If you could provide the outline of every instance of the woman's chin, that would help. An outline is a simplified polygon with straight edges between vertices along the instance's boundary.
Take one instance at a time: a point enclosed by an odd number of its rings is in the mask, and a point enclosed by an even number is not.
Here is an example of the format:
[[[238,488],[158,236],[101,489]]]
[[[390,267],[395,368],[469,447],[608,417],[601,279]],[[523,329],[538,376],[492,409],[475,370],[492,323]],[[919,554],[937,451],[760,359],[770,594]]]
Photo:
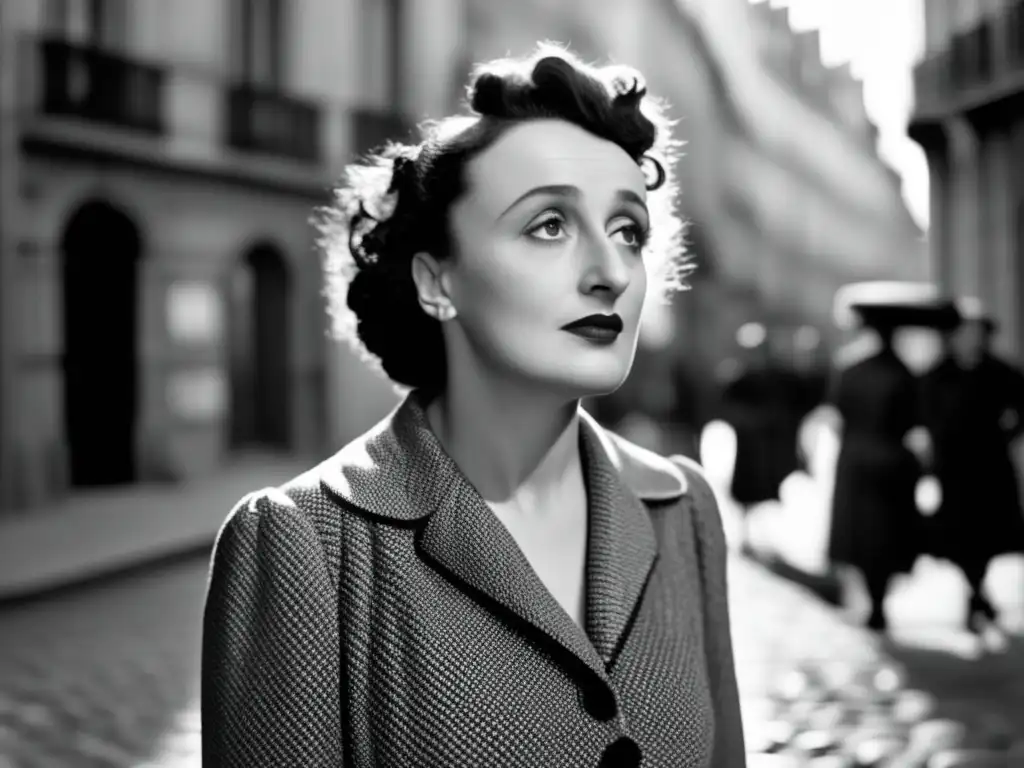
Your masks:
[[[575,397],[590,397],[606,395],[615,391],[622,386],[629,374],[629,365],[618,361],[610,362],[601,365],[591,364],[574,366],[570,369],[564,370],[559,378],[563,387],[573,392]]]

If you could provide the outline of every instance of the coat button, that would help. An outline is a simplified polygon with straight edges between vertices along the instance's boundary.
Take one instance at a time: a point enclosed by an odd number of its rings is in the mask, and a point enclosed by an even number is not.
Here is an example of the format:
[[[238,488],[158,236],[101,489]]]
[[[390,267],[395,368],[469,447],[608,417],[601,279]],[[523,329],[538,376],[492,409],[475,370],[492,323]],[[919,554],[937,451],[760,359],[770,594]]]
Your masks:
[[[583,707],[588,714],[600,722],[608,722],[617,716],[617,704],[613,693],[607,688],[600,684],[593,684],[582,688],[581,695]]]
[[[597,768],[637,768],[641,765],[642,754],[640,748],[632,738],[626,737],[621,737],[606,747]]]

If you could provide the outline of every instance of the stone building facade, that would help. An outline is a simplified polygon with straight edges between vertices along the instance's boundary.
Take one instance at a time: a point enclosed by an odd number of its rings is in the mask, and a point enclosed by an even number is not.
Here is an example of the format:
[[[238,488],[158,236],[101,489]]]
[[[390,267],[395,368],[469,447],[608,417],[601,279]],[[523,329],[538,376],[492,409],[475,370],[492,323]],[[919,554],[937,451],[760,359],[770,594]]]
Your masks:
[[[926,151],[930,173],[930,252],[938,282],[949,294],[978,296],[999,321],[1002,329],[996,341],[1002,352],[1024,362],[1024,173],[1024,4],[1005,0],[931,0],[925,4],[925,56],[915,71],[916,106],[908,132]]]
[[[0,351],[0,480],[5,508],[34,507],[89,487],[201,477],[251,449],[320,455],[339,439],[329,419],[360,429],[368,403],[382,401],[380,382],[344,350],[326,341],[319,264],[308,219],[343,166],[355,153],[399,129],[394,110],[392,3],[345,0],[44,0],[3,4],[4,118],[2,261],[3,344]]]

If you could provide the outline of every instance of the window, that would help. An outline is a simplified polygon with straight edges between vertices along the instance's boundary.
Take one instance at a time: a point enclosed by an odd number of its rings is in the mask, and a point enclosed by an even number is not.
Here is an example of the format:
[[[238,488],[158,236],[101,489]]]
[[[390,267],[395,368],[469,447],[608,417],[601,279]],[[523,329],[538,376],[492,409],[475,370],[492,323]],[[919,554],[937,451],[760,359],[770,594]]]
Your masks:
[[[284,48],[285,32],[284,28],[285,18],[282,0],[236,0],[236,11],[234,21],[231,27],[235,36],[235,70],[238,77],[246,84],[262,86],[271,89],[281,89],[285,80],[285,52]]]
[[[126,0],[48,0],[45,10],[46,29],[56,37],[81,44],[113,50],[120,50],[123,46],[126,38],[128,6]]]

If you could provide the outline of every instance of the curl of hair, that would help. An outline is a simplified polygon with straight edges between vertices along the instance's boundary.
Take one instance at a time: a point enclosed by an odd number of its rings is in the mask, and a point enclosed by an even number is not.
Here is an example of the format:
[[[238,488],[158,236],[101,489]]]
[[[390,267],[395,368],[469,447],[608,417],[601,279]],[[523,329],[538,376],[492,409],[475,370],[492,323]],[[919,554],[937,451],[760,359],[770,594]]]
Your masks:
[[[382,370],[400,388],[443,389],[447,373],[441,324],[421,310],[410,264],[416,252],[428,252],[440,260],[454,254],[447,212],[465,188],[465,165],[515,124],[535,119],[562,119],[619,146],[646,172],[651,229],[644,251],[650,286],[648,300],[666,301],[674,291],[686,288],[685,278],[692,268],[683,244],[684,221],[675,213],[676,188],[673,171],[681,143],[673,139],[663,103],[647,95],[646,83],[638,72],[625,66],[590,66],[556,44],[544,43],[528,58],[495,60],[475,67],[467,89],[468,113],[421,124],[419,142],[411,144],[390,142],[358,163],[347,166],[330,205],[318,210],[315,219],[323,261],[326,299],[334,337],[348,342],[365,361]]]

